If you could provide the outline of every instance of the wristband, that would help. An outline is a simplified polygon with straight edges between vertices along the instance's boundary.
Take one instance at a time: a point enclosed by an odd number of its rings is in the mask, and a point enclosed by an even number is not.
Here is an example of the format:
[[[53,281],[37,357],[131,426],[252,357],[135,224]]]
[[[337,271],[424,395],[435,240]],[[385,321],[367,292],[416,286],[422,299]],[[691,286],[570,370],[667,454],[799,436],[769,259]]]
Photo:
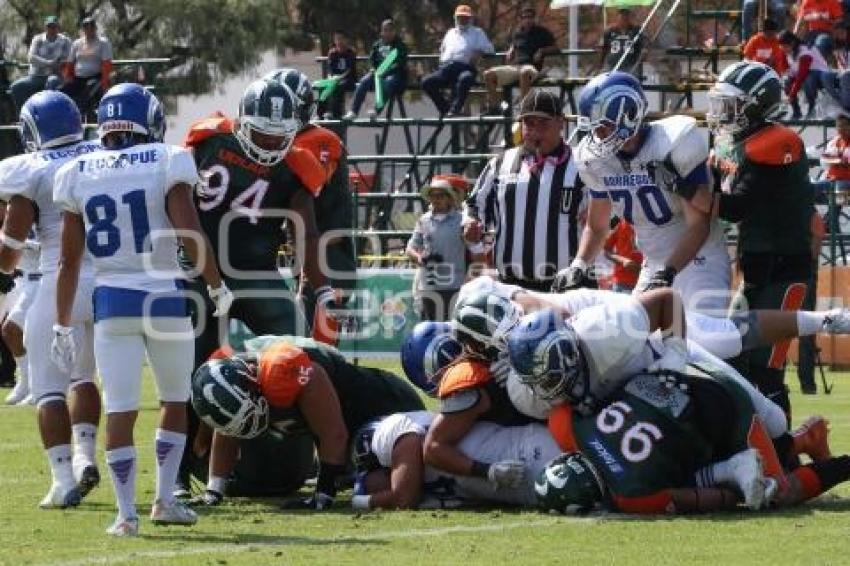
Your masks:
[[[582,259],[577,257],[571,262],[570,267],[575,267],[581,269],[581,270],[586,272],[588,268],[588,265],[586,261]]]
[[[5,246],[11,249],[16,250],[21,250],[26,247],[26,243],[22,241],[12,238],[4,232],[0,232],[0,242]]]
[[[351,504],[353,509],[358,510],[370,510],[371,495],[354,495],[351,499]]]
[[[471,469],[471,476],[480,478],[484,479],[488,479],[490,464],[473,459]]]

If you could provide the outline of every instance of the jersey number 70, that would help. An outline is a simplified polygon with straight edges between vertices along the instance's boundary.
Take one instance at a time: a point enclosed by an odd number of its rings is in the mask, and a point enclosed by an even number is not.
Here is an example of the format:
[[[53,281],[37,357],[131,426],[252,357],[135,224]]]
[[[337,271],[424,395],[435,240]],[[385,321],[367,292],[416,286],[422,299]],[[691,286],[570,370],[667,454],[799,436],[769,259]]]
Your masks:
[[[101,194],[90,198],[85,204],[85,213],[90,226],[86,236],[86,245],[94,257],[108,257],[113,255],[121,248],[121,236],[119,228],[115,225],[118,215],[118,205],[111,195]],[[129,208],[135,251],[139,254],[151,252],[151,245],[149,240],[150,228],[146,204],[145,190],[138,189],[124,194],[121,198],[121,202]]]

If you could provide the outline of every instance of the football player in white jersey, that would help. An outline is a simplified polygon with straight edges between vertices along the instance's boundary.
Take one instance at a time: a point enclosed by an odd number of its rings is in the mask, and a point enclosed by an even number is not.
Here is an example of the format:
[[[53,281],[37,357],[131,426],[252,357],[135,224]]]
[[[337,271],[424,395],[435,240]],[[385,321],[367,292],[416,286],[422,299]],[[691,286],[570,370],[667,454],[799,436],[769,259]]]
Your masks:
[[[467,500],[496,502],[524,506],[535,506],[534,480],[552,459],[560,454],[560,450],[546,427],[541,424],[506,427],[489,422],[476,422],[457,447],[468,457],[479,462],[492,462],[495,467],[505,462],[520,462],[524,471],[512,485],[497,483],[480,477],[453,475],[424,464],[422,453],[425,436],[436,415],[428,410],[390,415],[364,426],[355,436],[353,451],[359,478],[352,501],[354,509],[390,509],[415,507],[419,504],[430,507],[443,498],[452,496]]]
[[[24,341],[24,325],[27,312],[32,304],[39,287],[41,273],[39,269],[40,257],[40,244],[34,238],[26,238],[15,273],[15,287],[7,297],[0,311],[4,313],[5,319],[2,326],[2,338],[4,343],[15,358],[18,371],[18,378],[15,386],[6,398],[6,403],[10,405],[21,405],[35,403],[30,393],[28,363]],[[2,202],[3,216],[5,217],[6,202]]]
[[[98,107],[98,129],[103,150],[79,158],[65,165],[57,174],[54,199],[63,212],[62,242],[57,294],[57,315],[52,354],[57,363],[72,363],[76,347],[69,327],[83,253],[91,254],[95,276],[93,303],[95,325],[94,352],[102,382],[107,415],[106,458],[117,497],[118,517],[106,533],[116,536],[137,536],[138,520],[135,504],[136,453],[132,432],[139,408],[142,368],[146,353],[157,387],[161,410],[155,443],[156,459],[156,494],[150,517],[155,524],[194,524],[198,518],[193,511],[173,498],[172,492],[184,447],[193,355],[193,334],[177,256],[178,239],[206,282],[218,316],[226,314],[233,297],[222,282],[207,239],[202,235],[190,194],[199,176],[189,151],[161,143],[165,127],[162,106],[153,95],[137,84],[118,84],[104,95]]]
[[[707,165],[708,145],[692,117],[674,116],[647,124],[643,122],[647,108],[647,102],[639,82],[628,73],[612,72],[597,76],[584,87],[579,104],[581,116],[579,127],[589,132],[576,148],[576,159],[580,174],[591,195],[587,222],[576,258],[554,283],[552,288],[561,291],[576,287],[582,282],[608,234],[612,211],[635,227],[638,246],[645,258],[635,293],[671,285],[681,293],[686,308],[715,316],[725,316],[730,296],[730,261],[721,224],[710,216],[710,191]],[[666,189],[668,185],[676,185],[679,194],[672,196]]]
[[[85,300],[87,290],[91,291],[90,278],[82,278],[79,295],[83,298],[75,302],[66,324],[80,347],[76,365],[59,368],[50,361],[50,338],[55,317],[55,284],[60,241],[60,218],[52,200],[55,177],[60,167],[77,156],[90,154],[100,148],[98,144],[84,141],[80,114],[72,100],[62,93],[46,90],[31,97],[21,110],[22,134],[28,153],[5,160],[0,165],[0,198],[8,204],[0,242],[0,272],[7,274],[13,271],[27,245],[25,241],[35,222],[37,238],[42,247],[41,268],[44,276],[25,322],[24,346],[29,353],[30,376],[42,440],[52,471],[52,487],[39,505],[43,508],[64,507],[79,505],[81,497],[98,483],[99,476],[95,463],[95,438],[100,411],[100,398],[93,380],[92,334],[90,301]],[[65,401],[70,389],[71,412]],[[76,448],[72,454],[72,435]]]

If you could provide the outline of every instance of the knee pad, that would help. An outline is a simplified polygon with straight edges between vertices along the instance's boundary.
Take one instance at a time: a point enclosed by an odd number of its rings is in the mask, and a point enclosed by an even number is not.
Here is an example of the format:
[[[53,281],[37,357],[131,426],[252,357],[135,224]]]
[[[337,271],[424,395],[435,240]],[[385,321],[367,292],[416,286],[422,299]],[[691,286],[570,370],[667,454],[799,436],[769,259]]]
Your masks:
[[[48,404],[56,402],[60,402],[65,403],[66,399],[65,395],[61,393],[57,393],[48,393],[41,396],[36,400],[36,407],[39,409]]]

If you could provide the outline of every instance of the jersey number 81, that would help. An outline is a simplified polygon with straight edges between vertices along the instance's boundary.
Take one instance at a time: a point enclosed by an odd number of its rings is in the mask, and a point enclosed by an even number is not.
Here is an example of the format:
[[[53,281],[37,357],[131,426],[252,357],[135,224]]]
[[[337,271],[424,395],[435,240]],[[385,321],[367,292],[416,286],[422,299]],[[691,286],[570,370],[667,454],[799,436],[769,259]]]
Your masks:
[[[111,195],[101,194],[92,197],[86,202],[85,213],[90,226],[86,236],[86,245],[92,255],[96,257],[108,257],[113,255],[121,248],[121,236],[119,228],[115,225],[118,215],[118,205]],[[133,235],[135,252],[140,254],[152,251],[149,239],[150,229],[144,190],[138,189],[124,194],[121,198],[121,202],[129,208],[131,224]]]

